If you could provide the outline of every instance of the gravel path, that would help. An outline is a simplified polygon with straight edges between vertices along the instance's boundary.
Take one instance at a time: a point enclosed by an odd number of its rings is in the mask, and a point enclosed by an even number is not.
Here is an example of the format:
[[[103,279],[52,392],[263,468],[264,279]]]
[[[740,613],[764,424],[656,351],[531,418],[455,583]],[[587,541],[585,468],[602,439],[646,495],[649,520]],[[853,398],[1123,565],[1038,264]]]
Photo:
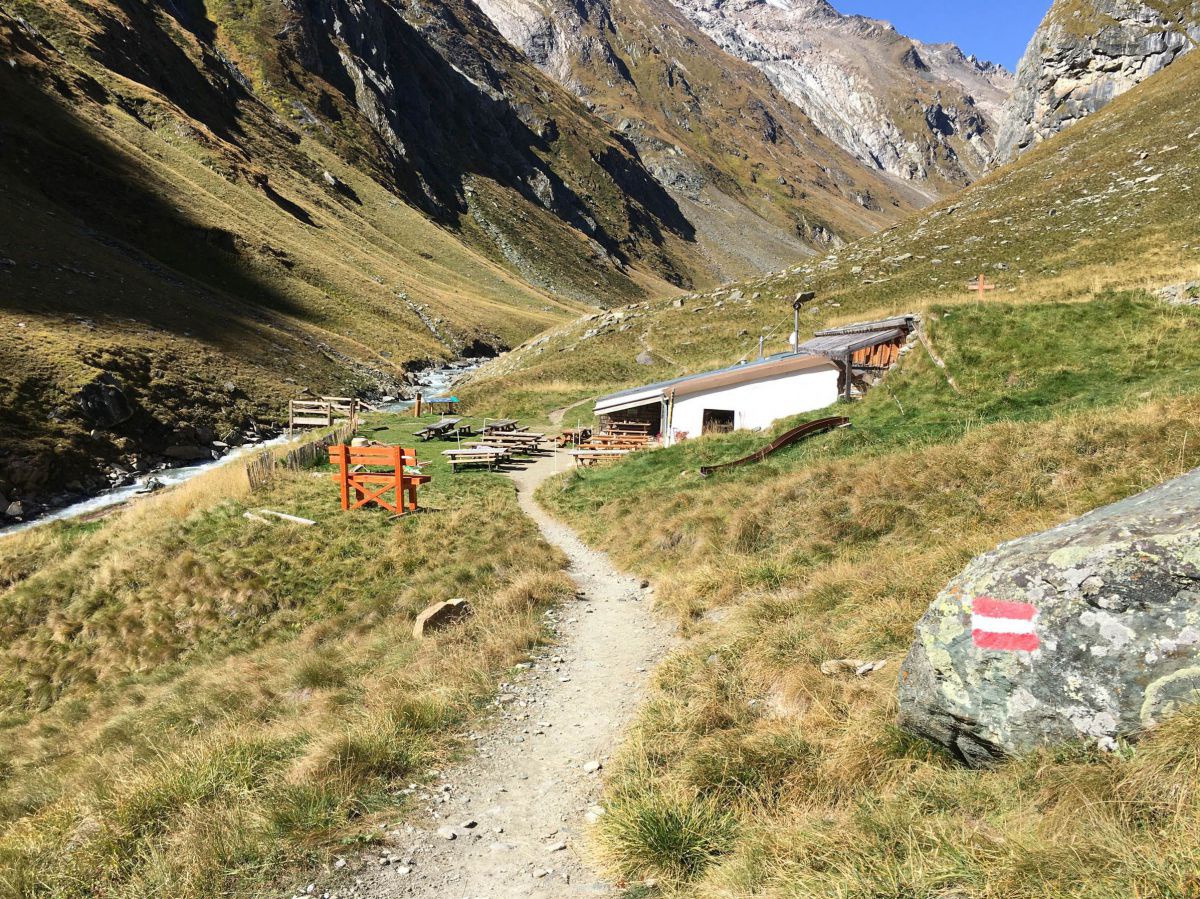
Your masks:
[[[652,591],[613,568],[606,555],[584,545],[571,530],[548,515],[533,501],[533,490],[556,470],[554,457],[546,457],[513,475],[522,509],[536,521],[546,538],[567,552],[581,599],[547,615],[560,642],[531,663],[518,679],[502,685],[491,727],[473,736],[479,753],[454,769],[442,772],[430,788],[412,788],[424,809],[424,821],[390,830],[387,846],[357,873],[358,886],[341,894],[382,899],[419,896],[428,899],[479,899],[483,897],[526,897],[562,899],[616,895],[618,891],[597,877],[585,861],[584,834],[587,823],[603,813],[598,804],[603,766],[642,699],[650,670],[669,646],[668,626],[652,613]]]

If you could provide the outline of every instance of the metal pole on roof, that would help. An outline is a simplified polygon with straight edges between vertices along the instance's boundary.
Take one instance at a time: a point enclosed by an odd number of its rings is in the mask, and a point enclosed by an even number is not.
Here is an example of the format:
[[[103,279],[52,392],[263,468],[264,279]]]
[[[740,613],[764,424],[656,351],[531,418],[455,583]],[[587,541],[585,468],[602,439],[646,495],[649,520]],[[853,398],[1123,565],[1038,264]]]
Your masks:
[[[793,348],[793,354],[799,354],[799,313],[800,309],[804,303],[815,299],[816,294],[812,291],[807,291],[797,295],[793,303],[794,317]]]

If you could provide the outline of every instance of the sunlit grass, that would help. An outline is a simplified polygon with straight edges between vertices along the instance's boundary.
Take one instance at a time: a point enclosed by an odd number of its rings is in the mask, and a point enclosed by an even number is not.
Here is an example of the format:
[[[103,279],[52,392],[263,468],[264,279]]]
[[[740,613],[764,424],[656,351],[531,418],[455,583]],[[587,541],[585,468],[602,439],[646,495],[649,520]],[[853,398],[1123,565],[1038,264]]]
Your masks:
[[[421,495],[428,512],[396,521],[382,509],[343,513],[327,469],[282,473],[269,490],[251,495],[243,467],[235,462],[90,525],[55,523],[0,541],[0,684],[4,693],[0,732],[0,885],[6,893],[38,896],[197,896],[278,892],[280,877],[295,877],[348,837],[369,833],[377,815],[401,812],[404,798],[395,791],[453,750],[452,732],[494,688],[495,677],[545,637],[540,611],[571,591],[560,557],[518,509],[508,480],[485,472],[448,476],[437,445],[421,445],[422,457],[434,458],[434,480]],[[454,596],[468,597],[476,612],[464,625],[419,642],[411,636],[412,619],[427,604]],[[410,444],[419,420],[378,416],[368,434]],[[246,508],[267,508],[315,519],[315,527],[246,520]]]

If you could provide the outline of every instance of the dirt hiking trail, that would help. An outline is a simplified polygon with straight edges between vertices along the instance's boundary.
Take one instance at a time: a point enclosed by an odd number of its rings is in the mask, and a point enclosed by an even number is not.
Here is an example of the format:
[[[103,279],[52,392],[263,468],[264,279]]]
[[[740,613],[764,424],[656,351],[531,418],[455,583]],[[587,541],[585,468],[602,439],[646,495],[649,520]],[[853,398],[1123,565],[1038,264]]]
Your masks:
[[[605,554],[585,546],[572,531],[545,512],[532,498],[536,488],[556,471],[555,457],[546,456],[513,475],[522,509],[537,523],[546,539],[569,555],[571,573],[582,597],[547,616],[560,641],[537,656],[519,678],[501,685],[494,725],[474,735],[478,753],[414,792],[420,801],[414,823],[393,830],[377,862],[360,875],[359,885],[349,895],[385,899],[414,896],[423,899],[481,899],[485,897],[529,897],[559,899],[618,895],[618,891],[590,869],[584,856],[584,830],[602,811],[598,805],[602,774],[594,763],[605,764],[643,698],[650,671],[670,645],[669,627],[652,612],[652,591],[633,578],[616,571]]]

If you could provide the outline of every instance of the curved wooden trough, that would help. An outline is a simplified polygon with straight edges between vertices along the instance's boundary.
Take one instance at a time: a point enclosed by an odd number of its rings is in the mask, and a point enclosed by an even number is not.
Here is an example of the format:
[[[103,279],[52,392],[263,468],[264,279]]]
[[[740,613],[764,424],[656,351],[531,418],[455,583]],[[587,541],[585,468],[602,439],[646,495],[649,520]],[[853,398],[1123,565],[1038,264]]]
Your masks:
[[[784,433],[768,445],[747,456],[729,462],[708,466],[704,466],[699,469],[701,475],[705,477],[718,470],[761,461],[776,452],[800,441],[824,432],[850,425],[850,418],[843,416],[833,416],[808,422]]]

